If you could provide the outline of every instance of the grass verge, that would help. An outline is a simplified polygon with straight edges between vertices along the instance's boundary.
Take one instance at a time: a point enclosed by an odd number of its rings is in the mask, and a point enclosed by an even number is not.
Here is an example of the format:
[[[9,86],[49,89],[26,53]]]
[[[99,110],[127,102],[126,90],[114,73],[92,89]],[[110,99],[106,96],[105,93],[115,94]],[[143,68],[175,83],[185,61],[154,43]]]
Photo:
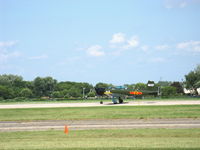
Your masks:
[[[200,118],[200,105],[173,105],[171,106],[120,106],[112,107],[114,106],[102,107],[88,107],[54,108],[41,108],[7,109],[0,109],[0,121],[21,121],[44,120],[68,120],[95,119],[139,119],[162,118]]]
[[[0,148],[5,150],[9,150],[13,149],[18,150],[18,149],[31,150],[40,150],[52,150],[71,149],[75,150],[88,149],[102,150],[113,149],[123,150],[134,149],[163,149],[161,150],[168,149],[200,149],[200,129],[131,129],[125,130],[123,129],[119,130],[114,129],[110,130],[87,130],[69,131],[68,135],[64,134],[63,131],[55,131],[53,130],[45,131],[7,132],[0,132]]]

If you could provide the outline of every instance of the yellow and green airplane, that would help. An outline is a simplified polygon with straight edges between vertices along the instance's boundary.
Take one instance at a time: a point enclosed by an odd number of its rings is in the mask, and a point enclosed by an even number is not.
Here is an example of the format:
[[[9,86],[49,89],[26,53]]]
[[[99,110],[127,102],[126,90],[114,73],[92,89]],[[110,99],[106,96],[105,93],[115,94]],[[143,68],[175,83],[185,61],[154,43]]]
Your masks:
[[[106,88],[95,88],[95,90],[97,94],[97,95],[102,96],[107,96],[112,97],[112,102],[115,104],[119,103],[123,103],[123,101],[122,97],[125,95],[129,96],[134,95],[141,95],[144,93],[140,91],[132,91],[124,89],[123,90],[121,89],[114,89],[106,90]],[[118,103],[116,99],[116,97],[118,99]]]

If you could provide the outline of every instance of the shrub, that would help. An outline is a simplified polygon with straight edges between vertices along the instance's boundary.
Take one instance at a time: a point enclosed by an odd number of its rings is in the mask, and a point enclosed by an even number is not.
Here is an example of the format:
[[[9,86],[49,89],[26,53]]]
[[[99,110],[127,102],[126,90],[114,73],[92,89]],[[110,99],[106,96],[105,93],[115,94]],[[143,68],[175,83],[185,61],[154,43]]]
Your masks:
[[[167,87],[163,87],[162,90],[162,97],[166,97],[175,96],[177,93],[176,88],[171,86],[165,86]]]

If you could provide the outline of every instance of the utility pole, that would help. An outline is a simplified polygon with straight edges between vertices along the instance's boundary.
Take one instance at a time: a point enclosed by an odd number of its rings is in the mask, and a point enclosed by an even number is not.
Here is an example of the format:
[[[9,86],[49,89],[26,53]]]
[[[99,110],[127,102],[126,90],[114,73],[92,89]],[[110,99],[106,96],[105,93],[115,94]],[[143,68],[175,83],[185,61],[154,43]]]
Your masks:
[[[85,97],[85,88],[83,86],[83,100]]]
[[[158,88],[157,95],[160,96],[161,96],[161,87],[159,85]]]

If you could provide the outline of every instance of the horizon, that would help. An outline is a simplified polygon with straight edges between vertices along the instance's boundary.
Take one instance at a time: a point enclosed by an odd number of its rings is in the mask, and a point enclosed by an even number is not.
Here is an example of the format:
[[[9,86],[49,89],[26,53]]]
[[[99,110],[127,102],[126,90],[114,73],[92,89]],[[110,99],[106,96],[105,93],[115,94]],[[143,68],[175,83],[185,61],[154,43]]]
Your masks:
[[[13,75],[22,77],[23,81],[26,81],[33,82],[35,78],[36,79],[38,77],[43,78],[50,77],[57,81],[58,83],[63,82],[70,82],[83,83],[87,83],[93,86],[94,86],[99,83],[106,83],[104,82],[98,82],[94,84],[90,83],[85,81],[86,82],[82,81],[84,82],[72,81],[67,80],[65,81],[60,81],[55,78],[51,76],[42,76],[44,77],[38,76],[31,80],[24,80],[23,76],[15,74],[0,74],[0,76],[5,75]],[[107,83],[105,84],[110,84],[114,86],[123,86],[135,84],[140,83],[148,84],[149,81],[153,81],[156,85],[157,84],[160,82],[172,82],[170,83],[176,82],[180,82],[180,83],[185,81],[181,80],[183,81],[166,81],[162,80],[156,81],[158,82],[151,80],[149,80],[145,82],[130,83],[124,83],[120,85],[116,85],[111,83]]]

